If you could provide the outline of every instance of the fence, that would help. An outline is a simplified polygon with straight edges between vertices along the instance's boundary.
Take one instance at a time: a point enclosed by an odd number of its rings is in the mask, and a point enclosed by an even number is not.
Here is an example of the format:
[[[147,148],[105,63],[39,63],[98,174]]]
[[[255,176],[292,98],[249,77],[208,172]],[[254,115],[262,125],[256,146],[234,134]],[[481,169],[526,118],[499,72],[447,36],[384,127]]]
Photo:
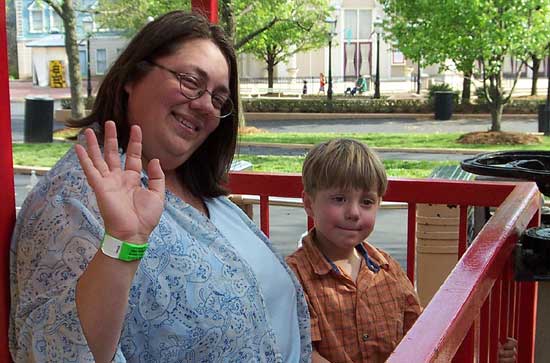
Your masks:
[[[474,362],[496,362],[498,342],[509,336],[518,339],[519,362],[533,362],[536,295],[536,283],[515,283],[511,272],[513,248],[522,232],[528,227],[539,223],[540,194],[534,183],[461,182],[457,181],[391,179],[384,200],[395,202],[404,202],[408,203],[407,254],[407,275],[414,282],[415,260],[416,204],[421,203],[456,205],[460,207],[459,238],[459,256],[464,255],[416,323],[390,357],[389,362],[425,363],[430,362]],[[230,188],[233,193],[258,195],[260,199],[260,224],[263,231],[269,236],[269,197],[300,197],[302,188],[300,176],[296,174],[233,173],[230,178]],[[467,211],[469,206],[499,207],[494,215],[480,232],[471,247],[467,249]]]

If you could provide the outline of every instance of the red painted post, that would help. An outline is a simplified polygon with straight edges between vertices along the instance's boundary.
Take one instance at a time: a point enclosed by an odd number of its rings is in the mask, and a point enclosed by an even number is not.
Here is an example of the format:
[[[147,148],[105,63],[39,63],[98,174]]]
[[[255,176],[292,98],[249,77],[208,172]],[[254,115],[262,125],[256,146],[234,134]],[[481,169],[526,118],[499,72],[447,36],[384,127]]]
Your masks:
[[[408,203],[408,214],[407,237],[407,275],[412,284],[415,285],[415,263],[416,255],[415,257],[416,249],[416,203]]]
[[[192,10],[203,14],[209,19],[211,23],[218,23],[218,0],[192,0]]]
[[[9,302],[9,247],[11,235],[15,220],[15,200],[12,153],[11,126],[7,47],[7,38],[6,31],[7,27],[6,18],[6,4],[4,0],[0,0],[0,185],[2,185],[0,214],[0,362],[11,362],[8,346]]]

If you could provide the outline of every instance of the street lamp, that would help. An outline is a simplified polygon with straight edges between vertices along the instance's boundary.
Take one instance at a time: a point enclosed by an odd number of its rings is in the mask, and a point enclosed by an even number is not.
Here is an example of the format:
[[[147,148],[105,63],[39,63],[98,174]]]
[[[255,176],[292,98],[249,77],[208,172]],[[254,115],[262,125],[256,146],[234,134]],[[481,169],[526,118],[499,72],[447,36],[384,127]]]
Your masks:
[[[333,93],[332,74],[332,62],[331,58],[332,50],[332,39],[335,34],[336,36],[336,27],[337,19],[329,18],[325,18],[325,23],[329,24],[329,42],[328,40],[329,47],[328,70],[328,82],[327,99],[332,100]]]
[[[91,36],[92,38],[93,32],[93,22],[87,19],[83,21],[83,29],[86,35],[86,43],[87,65],[87,96],[88,100],[91,97],[92,93],[91,71],[90,40]]]
[[[378,99],[380,98],[380,39],[381,27],[382,23],[380,18],[381,17],[377,16],[375,21],[373,25],[374,25],[374,33],[376,33],[376,69],[375,82],[374,86],[375,86],[374,94],[373,98]]]

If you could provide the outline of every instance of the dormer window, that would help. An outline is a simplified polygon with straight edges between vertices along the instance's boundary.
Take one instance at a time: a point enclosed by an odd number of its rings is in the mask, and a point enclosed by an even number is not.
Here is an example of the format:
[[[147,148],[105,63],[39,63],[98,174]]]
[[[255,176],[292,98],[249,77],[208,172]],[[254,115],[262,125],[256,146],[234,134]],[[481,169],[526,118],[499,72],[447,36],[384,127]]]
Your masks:
[[[30,4],[28,8],[29,16],[29,31],[32,33],[40,33],[44,32],[45,19],[44,8],[38,1],[35,1]]]
[[[63,27],[63,23],[61,18],[50,6],[49,10],[50,18],[50,32],[62,32]]]

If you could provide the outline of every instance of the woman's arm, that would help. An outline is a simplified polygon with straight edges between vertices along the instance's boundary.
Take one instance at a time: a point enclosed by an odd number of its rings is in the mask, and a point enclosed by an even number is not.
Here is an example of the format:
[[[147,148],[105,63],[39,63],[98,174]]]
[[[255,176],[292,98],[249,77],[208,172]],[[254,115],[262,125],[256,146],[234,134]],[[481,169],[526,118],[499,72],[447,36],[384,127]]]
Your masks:
[[[141,187],[140,175],[142,167],[141,154],[142,143],[141,129],[137,126],[132,127],[127,152],[125,170],[121,168],[114,121],[105,122],[104,156],[102,156],[94,133],[90,130],[85,131],[87,150],[79,144],[75,146],[78,157],[90,185],[95,193],[99,209],[104,222],[106,233],[122,241],[138,244],[147,243],[149,235],[159,222],[164,202],[164,176],[158,160],[152,160],[148,163],[149,189]],[[90,349],[97,362],[110,362],[115,354],[120,336],[127,307],[129,292],[133,278],[139,264],[139,260],[128,262],[109,257],[98,251],[78,281],[76,289],[76,304],[82,328]]]

